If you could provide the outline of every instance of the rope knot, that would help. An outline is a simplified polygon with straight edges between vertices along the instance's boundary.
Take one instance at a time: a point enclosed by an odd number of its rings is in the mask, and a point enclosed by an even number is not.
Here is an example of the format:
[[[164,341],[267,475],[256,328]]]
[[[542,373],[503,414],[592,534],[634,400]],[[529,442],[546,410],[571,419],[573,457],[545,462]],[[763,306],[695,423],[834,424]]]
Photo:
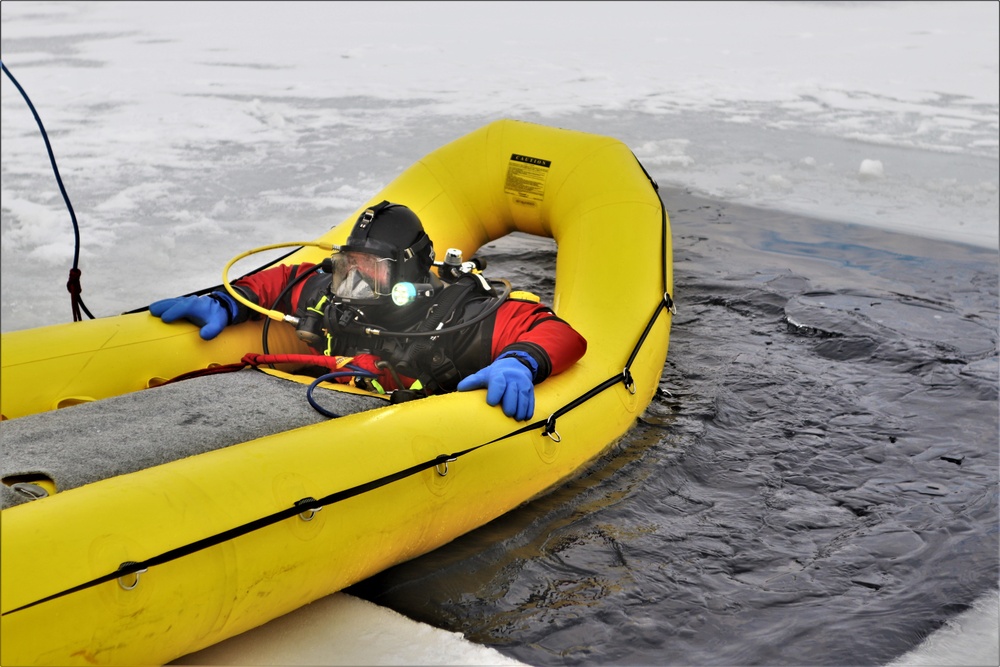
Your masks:
[[[68,291],[73,295],[79,295],[82,291],[80,280],[82,273],[80,269],[76,268],[71,268],[69,272],[69,278],[67,284]]]

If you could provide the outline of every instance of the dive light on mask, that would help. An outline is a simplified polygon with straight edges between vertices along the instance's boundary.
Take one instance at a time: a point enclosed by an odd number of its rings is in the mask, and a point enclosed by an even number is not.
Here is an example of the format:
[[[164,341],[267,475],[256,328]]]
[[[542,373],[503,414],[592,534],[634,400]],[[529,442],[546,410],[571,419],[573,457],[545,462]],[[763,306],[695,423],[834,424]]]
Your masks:
[[[419,298],[432,297],[435,292],[433,284],[424,283],[399,282],[394,285],[391,291],[391,297],[394,304],[398,306],[404,306],[410,304]]]

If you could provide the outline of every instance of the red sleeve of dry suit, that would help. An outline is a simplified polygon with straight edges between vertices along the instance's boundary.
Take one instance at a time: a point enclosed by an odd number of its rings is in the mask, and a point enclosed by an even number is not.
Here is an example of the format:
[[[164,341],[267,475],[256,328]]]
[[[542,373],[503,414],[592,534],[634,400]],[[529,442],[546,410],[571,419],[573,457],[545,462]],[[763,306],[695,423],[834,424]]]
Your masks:
[[[234,287],[241,288],[243,292],[250,291],[249,295],[245,294],[252,301],[266,308],[270,309],[281,292],[294,277],[301,274],[311,268],[314,264],[305,263],[297,265],[281,265],[269,268],[233,282]],[[297,303],[299,295],[305,283],[301,281],[293,291],[291,303],[294,308]],[[250,313],[253,318],[259,317],[254,313]]]
[[[557,374],[567,369],[582,357],[587,347],[586,340],[565,321],[557,317],[551,309],[538,303],[508,299],[498,310],[494,327],[491,354],[494,360],[504,351],[519,350],[532,354],[540,367],[534,382],[539,382],[549,375]]]

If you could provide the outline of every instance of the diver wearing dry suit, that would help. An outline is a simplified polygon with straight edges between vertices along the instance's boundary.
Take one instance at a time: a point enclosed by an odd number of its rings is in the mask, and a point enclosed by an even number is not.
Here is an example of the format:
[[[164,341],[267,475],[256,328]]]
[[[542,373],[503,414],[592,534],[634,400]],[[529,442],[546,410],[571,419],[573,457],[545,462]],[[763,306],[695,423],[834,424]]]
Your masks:
[[[280,265],[240,279],[232,286],[251,302],[294,313],[299,319],[298,336],[321,354],[342,357],[365,375],[340,379],[369,389],[419,395],[486,388],[489,405],[501,405],[505,415],[523,421],[533,417],[535,384],[572,366],[586,351],[586,339],[535,298],[511,298],[509,286],[500,291],[469,263],[449,262],[448,256],[434,275],[434,248],[417,215],[404,205],[384,201],[360,214],[345,244],[321,264]],[[202,339],[213,339],[228,325],[261,317],[223,291],[207,295],[175,297],[150,304],[150,313],[168,323],[184,318],[200,326]]]

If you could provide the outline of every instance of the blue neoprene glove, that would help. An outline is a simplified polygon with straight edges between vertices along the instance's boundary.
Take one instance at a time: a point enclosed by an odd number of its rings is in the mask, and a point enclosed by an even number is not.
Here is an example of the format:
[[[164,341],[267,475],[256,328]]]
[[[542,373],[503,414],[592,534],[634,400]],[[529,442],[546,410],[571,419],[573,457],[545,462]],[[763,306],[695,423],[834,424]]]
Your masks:
[[[496,406],[502,402],[502,409],[506,415],[520,421],[528,420],[533,416],[534,406],[533,372],[519,359],[508,353],[500,356],[488,366],[460,381],[456,388],[460,391],[467,391],[487,387],[486,401],[489,405]]]
[[[236,302],[230,296],[215,292],[213,296],[188,296],[165,299],[150,304],[149,310],[152,315],[159,317],[166,323],[171,323],[181,319],[186,319],[201,327],[200,336],[205,340],[210,340],[216,337],[230,322],[237,309]]]

